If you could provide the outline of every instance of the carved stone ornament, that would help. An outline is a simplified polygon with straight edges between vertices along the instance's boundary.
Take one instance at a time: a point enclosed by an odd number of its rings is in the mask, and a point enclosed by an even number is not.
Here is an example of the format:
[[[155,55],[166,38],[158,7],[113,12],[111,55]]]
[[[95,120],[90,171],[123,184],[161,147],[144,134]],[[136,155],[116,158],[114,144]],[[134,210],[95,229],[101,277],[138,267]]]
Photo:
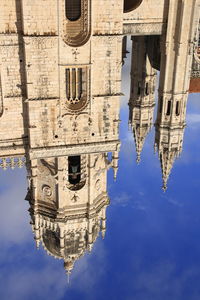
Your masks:
[[[75,193],[71,200],[74,204],[75,203],[77,202],[79,198],[77,194]]]
[[[63,15],[63,39],[66,44],[73,47],[78,47],[84,45],[89,39],[91,35],[91,0],[81,0],[81,6],[80,8],[81,12],[79,17],[73,20],[68,17],[67,5],[67,1],[71,1],[69,0],[62,0],[62,5],[63,5],[62,9]]]
[[[95,184],[95,187],[97,191],[99,191],[101,186],[101,184],[100,179],[98,179]]]
[[[50,198],[52,195],[52,190],[50,186],[46,185],[45,184],[42,188],[43,194],[45,198]]]

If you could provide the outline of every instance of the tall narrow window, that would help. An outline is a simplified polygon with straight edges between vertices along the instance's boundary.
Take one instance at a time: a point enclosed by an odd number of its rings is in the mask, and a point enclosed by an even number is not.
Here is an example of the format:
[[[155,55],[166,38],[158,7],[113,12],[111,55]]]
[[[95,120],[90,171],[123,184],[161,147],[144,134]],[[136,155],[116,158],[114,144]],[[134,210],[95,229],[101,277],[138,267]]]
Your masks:
[[[67,99],[73,103],[77,102],[81,99],[83,91],[82,89],[83,79],[83,73],[81,68],[68,68],[70,69],[66,69],[66,93]]]
[[[177,101],[176,104],[176,116],[179,116],[180,114],[180,101]]]
[[[70,156],[68,159],[68,181],[72,184],[76,184],[80,182],[81,176],[81,161],[80,156]]]
[[[79,19],[81,16],[81,0],[65,0],[66,17],[67,19],[71,21],[75,21]]]
[[[140,83],[138,83],[138,89],[137,93],[139,96],[141,92]]]
[[[171,111],[171,100],[168,100],[167,106],[167,110],[166,115],[170,115]]]
[[[162,113],[163,105],[163,97],[160,97],[160,113]]]
[[[148,83],[146,83],[145,91],[145,95],[149,95],[149,92]]]

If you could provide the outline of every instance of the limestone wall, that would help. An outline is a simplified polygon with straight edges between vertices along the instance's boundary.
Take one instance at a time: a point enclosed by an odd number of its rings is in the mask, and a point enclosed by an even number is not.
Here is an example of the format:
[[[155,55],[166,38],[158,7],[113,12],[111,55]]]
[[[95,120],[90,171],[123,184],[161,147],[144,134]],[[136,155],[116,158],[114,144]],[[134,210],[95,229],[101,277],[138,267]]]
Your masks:
[[[92,0],[92,15],[93,23],[92,21],[93,34],[118,34],[122,33],[123,2],[124,1],[118,0]]]
[[[0,5],[0,33],[8,33],[6,34],[12,33],[16,33],[17,31],[17,18],[18,20],[21,18],[20,14],[17,14],[18,9],[20,9],[20,0],[1,0]]]
[[[167,1],[163,0],[143,0],[140,6],[131,12],[127,13],[124,13],[123,18],[123,22],[126,23],[150,23],[163,22],[163,16],[165,20],[167,16]]]
[[[24,34],[27,35],[56,35],[57,33],[57,1],[55,0],[44,0],[40,1],[24,0],[23,3],[23,18]]]

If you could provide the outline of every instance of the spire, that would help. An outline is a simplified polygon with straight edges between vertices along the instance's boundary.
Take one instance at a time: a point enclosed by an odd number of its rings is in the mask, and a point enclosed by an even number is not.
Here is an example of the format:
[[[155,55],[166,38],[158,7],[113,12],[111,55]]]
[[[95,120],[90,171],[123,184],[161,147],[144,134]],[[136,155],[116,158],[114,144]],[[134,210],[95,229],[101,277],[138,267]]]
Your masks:
[[[70,281],[70,277],[71,273],[70,271],[67,271],[67,281],[69,286]]]
[[[150,130],[151,127],[146,124],[144,126],[137,124],[133,127],[133,131],[135,143],[136,151],[136,160],[139,165],[141,158],[141,153],[144,145],[145,139],[147,135]]]
[[[74,263],[72,259],[68,258],[65,262],[64,260],[64,267],[66,271],[66,273],[68,280],[68,285],[70,281],[70,276],[74,266]]]
[[[172,150],[167,149],[163,149],[162,153],[161,151],[160,154],[160,159],[162,172],[163,186],[162,188],[164,192],[166,191],[167,187],[167,182],[173,166],[174,162],[178,155],[178,153],[177,149],[170,149]]]

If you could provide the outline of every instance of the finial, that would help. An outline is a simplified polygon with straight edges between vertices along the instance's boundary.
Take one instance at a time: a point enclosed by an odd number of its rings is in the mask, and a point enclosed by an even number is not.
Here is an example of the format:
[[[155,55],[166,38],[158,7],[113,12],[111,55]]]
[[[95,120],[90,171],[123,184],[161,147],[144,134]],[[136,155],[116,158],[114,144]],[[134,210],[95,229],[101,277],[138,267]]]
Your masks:
[[[64,261],[64,268],[65,268],[68,280],[68,283],[69,285],[70,275],[74,265],[74,262],[73,261],[69,259],[70,260]]]
[[[118,170],[118,167],[113,167],[114,177],[114,181],[116,182]]]
[[[114,182],[116,182],[117,176],[117,174],[114,174]]]
[[[106,238],[105,237],[106,230],[104,229],[103,228],[101,232],[102,236],[102,239]]]
[[[156,154],[157,150],[157,144],[155,142],[154,147],[154,154]]]
[[[128,130],[132,130],[132,124],[131,120],[129,120],[128,125]]]
[[[139,153],[137,155],[136,161],[139,166],[140,160],[141,162],[141,157]]]
[[[88,246],[88,251],[91,252],[92,251],[93,245],[91,242]]]
[[[69,286],[70,283],[70,279],[71,271],[68,270],[67,273],[67,282]]]
[[[162,189],[164,193],[166,192],[167,188],[167,184],[164,180],[163,183]]]
[[[40,242],[40,240],[36,238],[35,237],[36,249],[39,250]]]

